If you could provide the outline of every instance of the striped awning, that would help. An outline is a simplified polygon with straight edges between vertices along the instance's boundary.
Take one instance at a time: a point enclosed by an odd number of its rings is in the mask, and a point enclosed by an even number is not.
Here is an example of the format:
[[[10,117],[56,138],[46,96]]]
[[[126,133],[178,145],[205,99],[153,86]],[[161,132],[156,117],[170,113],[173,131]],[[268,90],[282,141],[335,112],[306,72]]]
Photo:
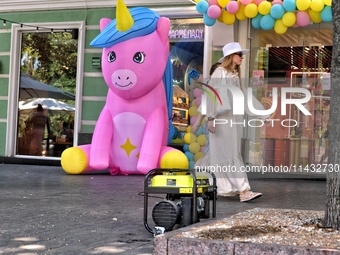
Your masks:
[[[188,98],[189,97],[187,93],[181,88],[177,85],[173,85],[173,96],[178,97]]]

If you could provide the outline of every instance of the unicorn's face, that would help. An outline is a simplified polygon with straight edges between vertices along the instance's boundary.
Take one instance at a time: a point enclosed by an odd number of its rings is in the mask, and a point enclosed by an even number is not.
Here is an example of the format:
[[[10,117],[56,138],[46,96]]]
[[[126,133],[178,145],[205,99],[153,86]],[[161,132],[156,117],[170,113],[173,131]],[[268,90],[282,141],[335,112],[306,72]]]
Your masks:
[[[116,44],[109,48],[104,48],[102,56],[102,70],[104,78],[107,84],[112,91],[121,97],[128,99],[141,97],[149,92],[159,84],[163,76],[168,58],[169,50],[168,42],[166,45],[159,37],[157,32],[154,32],[148,35],[132,39]]]

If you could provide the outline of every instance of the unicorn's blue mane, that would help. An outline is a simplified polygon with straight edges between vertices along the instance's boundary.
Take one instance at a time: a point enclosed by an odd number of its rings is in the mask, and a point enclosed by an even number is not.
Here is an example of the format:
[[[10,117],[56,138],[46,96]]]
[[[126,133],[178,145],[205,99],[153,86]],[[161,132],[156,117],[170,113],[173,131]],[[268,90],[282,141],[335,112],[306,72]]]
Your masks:
[[[121,32],[116,29],[116,19],[112,20],[94,40],[90,44],[91,47],[107,48],[124,41],[134,38],[147,35],[155,31],[157,26],[157,21],[160,17],[159,14],[147,8],[143,7],[138,7],[129,9],[134,22],[133,26],[129,30]]]

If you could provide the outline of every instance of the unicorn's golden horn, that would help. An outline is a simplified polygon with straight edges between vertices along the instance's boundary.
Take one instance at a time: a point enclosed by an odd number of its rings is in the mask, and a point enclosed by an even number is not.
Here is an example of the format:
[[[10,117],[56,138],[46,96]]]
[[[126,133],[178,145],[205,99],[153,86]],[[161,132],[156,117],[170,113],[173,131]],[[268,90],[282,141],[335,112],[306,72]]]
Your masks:
[[[128,9],[124,3],[123,0],[117,0],[116,11],[116,27],[118,31],[123,32],[128,30],[133,26],[134,22],[134,21]]]

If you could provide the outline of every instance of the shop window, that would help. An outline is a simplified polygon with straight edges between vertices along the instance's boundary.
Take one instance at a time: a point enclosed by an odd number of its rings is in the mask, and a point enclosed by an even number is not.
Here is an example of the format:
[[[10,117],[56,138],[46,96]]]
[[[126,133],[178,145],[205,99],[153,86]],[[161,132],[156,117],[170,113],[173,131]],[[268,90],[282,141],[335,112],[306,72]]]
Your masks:
[[[204,29],[204,25],[201,19],[173,19],[171,22],[171,26],[169,34],[170,46],[170,55],[173,71],[173,101],[172,122],[178,131],[177,136],[172,142],[174,144],[184,144],[183,137],[187,131],[187,127],[191,124],[191,118],[194,117],[189,115],[189,110],[194,99],[193,91],[195,84],[189,84],[188,74],[193,70],[197,71],[198,73],[202,73],[203,67]]]
[[[273,101],[273,90],[275,87],[278,91],[278,105],[275,111],[271,116],[271,119],[277,119],[274,125],[265,125],[261,127],[259,132],[252,132],[248,130],[249,150],[249,162],[253,164],[262,164],[276,166],[288,166],[293,165],[297,167],[303,167],[309,164],[318,164],[327,162],[328,152],[328,134],[329,112],[330,86],[330,73],[332,50],[332,46],[326,46],[319,43],[310,43],[303,39],[303,46],[298,46],[280,47],[269,44],[265,47],[259,47],[252,56],[254,60],[254,67],[251,71],[253,92],[267,109],[271,108]],[[307,116],[294,104],[286,106],[286,115],[282,115],[281,103],[282,95],[280,94],[283,87],[290,87],[307,89],[311,95],[311,99],[302,105],[312,114]],[[290,93],[287,98],[294,99],[300,99],[306,96],[300,93]],[[264,78],[260,83],[260,77]]]

